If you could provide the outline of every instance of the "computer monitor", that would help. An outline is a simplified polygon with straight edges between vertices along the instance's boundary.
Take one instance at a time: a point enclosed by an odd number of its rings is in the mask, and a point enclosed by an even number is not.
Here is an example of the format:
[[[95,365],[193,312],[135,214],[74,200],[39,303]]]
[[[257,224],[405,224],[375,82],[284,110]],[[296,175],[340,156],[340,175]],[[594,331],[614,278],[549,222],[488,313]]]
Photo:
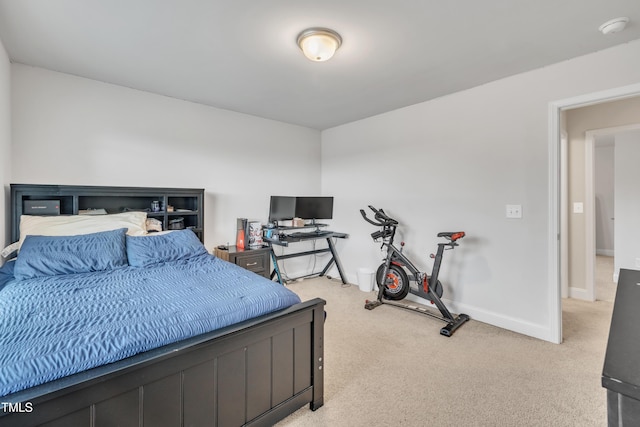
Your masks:
[[[307,220],[332,219],[333,213],[333,197],[297,197],[295,207],[295,216]]]
[[[296,215],[296,197],[290,196],[271,196],[270,200],[269,217],[269,222],[275,222],[280,221],[289,220],[293,219]]]

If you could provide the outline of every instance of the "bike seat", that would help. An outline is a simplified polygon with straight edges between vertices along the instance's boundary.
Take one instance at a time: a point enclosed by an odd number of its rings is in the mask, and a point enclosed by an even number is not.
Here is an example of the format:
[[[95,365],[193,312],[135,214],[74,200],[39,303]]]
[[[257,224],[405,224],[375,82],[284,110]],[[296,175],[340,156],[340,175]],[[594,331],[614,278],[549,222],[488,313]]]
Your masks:
[[[457,232],[441,232],[437,234],[437,237],[444,237],[450,240],[455,242],[457,240],[465,236],[465,232],[461,231]]]

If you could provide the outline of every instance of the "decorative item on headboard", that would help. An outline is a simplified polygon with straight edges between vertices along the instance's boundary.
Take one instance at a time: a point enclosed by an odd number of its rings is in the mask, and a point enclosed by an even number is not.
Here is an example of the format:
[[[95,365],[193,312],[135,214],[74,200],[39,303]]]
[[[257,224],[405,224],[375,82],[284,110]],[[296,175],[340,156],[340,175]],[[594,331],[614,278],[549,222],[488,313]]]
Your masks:
[[[148,232],[155,231],[155,232],[159,232],[163,231],[162,226],[162,222],[159,220],[155,218],[147,218],[146,221],[146,228]]]
[[[23,211],[25,215],[60,215],[60,200],[24,200]]]
[[[171,230],[181,230],[185,228],[184,219],[183,217],[177,217],[170,220],[169,219],[168,229]]]

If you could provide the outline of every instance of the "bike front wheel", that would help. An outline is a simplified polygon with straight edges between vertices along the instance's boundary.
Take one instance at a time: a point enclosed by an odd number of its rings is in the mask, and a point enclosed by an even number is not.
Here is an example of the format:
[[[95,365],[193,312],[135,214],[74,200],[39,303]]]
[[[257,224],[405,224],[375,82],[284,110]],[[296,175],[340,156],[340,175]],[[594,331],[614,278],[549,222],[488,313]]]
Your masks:
[[[376,275],[376,280],[379,287],[384,286],[383,290],[383,294],[386,299],[393,300],[400,300],[405,298],[409,292],[410,286],[408,276],[402,267],[395,265],[390,265],[386,277],[383,279],[385,264],[381,264],[378,269]]]

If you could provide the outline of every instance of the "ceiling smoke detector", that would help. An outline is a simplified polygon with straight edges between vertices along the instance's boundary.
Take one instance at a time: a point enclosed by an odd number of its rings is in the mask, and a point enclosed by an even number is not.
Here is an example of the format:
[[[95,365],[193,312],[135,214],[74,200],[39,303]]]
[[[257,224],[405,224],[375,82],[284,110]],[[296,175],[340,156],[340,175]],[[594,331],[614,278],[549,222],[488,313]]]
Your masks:
[[[605,35],[619,32],[623,30],[626,26],[630,19],[626,17],[619,17],[621,18],[616,18],[608,21],[603,24],[599,27],[599,31]]]

